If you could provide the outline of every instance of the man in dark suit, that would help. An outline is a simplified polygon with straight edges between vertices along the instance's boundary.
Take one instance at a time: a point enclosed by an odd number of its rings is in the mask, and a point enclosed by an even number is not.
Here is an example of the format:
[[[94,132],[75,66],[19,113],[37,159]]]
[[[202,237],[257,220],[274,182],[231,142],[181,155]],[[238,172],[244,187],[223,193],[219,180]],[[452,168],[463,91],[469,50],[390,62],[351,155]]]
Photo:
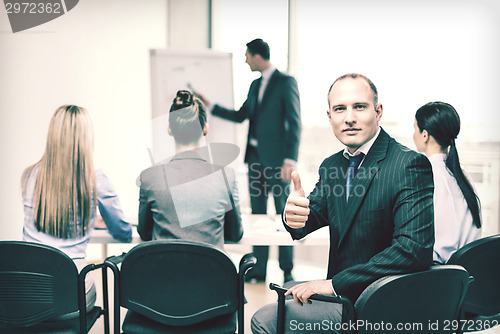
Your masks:
[[[245,157],[245,161],[248,165],[248,175],[251,206],[253,214],[267,214],[268,193],[273,193],[276,212],[281,213],[284,208],[289,191],[289,183],[291,179],[291,173],[295,167],[298,155],[301,128],[299,92],[296,79],[277,70],[270,61],[270,49],[267,43],[260,39],[255,39],[247,44],[246,61],[252,71],[261,72],[262,76],[252,82],[246,101],[239,110],[231,110],[215,104],[212,108],[212,114],[235,122],[242,122],[249,118],[249,131]],[[265,281],[269,246],[256,246],[253,251],[257,259],[257,264],[247,275],[247,280]],[[279,264],[284,273],[284,282],[292,280],[291,271],[293,267],[293,248],[289,246],[279,246]],[[204,102],[209,102],[203,97]]]
[[[377,90],[369,79],[359,74],[347,74],[337,79],[331,87],[328,96],[329,108],[327,114],[335,136],[345,145],[345,149],[325,159],[319,169],[319,181],[307,199],[296,171],[292,174],[294,189],[288,198],[284,214],[284,225],[294,239],[299,239],[321,227],[328,226],[330,233],[330,249],[327,279],[302,283],[292,286],[286,294],[294,297],[286,302],[286,329],[295,333],[298,321],[320,323],[325,320],[334,324],[341,321],[341,305],[315,302],[308,306],[308,299],[312,294],[339,295],[346,296],[354,302],[368,285],[381,277],[424,270],[432,264],[432,252],[434,241],[433,210],[433,185],[431,165],[426,157],[408,149],[395,141],[378,125],[383,113],[382,105],[378,103]],[[276,329],[276,305],[270,304],[258,310],[252,319],[252,332],[257,333],[274,333]]]

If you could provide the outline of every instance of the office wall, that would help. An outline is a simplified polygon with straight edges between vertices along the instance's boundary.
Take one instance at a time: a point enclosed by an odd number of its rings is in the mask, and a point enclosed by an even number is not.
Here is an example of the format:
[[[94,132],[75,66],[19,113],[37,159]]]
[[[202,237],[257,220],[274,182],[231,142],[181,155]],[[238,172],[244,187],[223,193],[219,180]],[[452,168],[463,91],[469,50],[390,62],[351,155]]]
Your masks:
[[[0,10],[0,152],[1,156],[0,179],[0,240],[21,238],[23,217],[23,210],[21,201],[20,178],[24,168],[40,159],[43,153],[49,121],[55,109],[62,104],[77,104],[87,108],[93,120],[95,133],[95,164],[106,171],[117,191],[126,215],[136,215],[138,203],[138,189],[135,184],[137,174],[148,160],[141,159],[146,150],[133,136],[137,129],[148,122],[151,110],[150,99],[149,49],[167,47],[167,0],[149,0],[145,2],[130,0],[84,0],[68,13],[46,24],[13,35],[5,11]]]
[[[172,48],[193,49],[204,49],[209,47],[209,11],[208,0],[167,0],[167,46]]]

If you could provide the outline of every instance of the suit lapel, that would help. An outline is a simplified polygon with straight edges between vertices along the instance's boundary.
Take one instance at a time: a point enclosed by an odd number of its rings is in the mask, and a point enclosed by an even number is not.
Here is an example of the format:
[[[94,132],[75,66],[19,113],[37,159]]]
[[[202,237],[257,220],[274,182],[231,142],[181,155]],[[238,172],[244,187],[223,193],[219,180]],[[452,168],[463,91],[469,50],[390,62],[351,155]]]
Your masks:
[[[369,190],[371,184],[380,167],[378,163],[385,158],[387,153],[387,149],[390,137],[389,137],[382,128],[379,136],[369,151],[355,177],[353,184],[352,193],[347,203],[345,203],[345,193],[343,197],[345,210],[343,212],[339,226],[340,239],[338,244],[339,246],[353,222],[354,218],[365,198]]]

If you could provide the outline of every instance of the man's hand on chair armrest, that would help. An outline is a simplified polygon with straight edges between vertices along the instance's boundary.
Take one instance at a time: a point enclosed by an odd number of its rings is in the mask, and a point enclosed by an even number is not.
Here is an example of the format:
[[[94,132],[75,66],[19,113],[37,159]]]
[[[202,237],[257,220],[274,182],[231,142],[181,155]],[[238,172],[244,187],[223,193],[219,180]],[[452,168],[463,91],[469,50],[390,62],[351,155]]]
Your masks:
[[[334,296],[336,295],[333,288],[331,280],[315,280],[295,285],[288,290],[285,294],[285,296],[292,295],[296,303],[302,306],[305,303],[312,303],[308,300],[312,295],[317,294],[330,296]]]

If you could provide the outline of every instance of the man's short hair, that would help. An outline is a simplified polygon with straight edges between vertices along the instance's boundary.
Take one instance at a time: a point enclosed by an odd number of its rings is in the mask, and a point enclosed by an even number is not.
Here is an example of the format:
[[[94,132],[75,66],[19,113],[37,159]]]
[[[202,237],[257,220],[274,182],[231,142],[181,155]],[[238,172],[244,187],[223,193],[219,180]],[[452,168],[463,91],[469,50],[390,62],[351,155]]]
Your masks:
[[[260,39],[255,39],[252,41],[246,44],[249,53],[253,56],[257,54],[261,56],[264,60],[269,60],[270,58],[270,49],[268,44],[261,39],[259,38]]]
[[[335,83],[341,80],[348,78],[356,79],[359,78],[364,79],[369,85],[373,93],[374,97],[374,105],[375,109],[378,103],[378,94],[376,86],[373,83],[369,78],[361,74],[355,73],[347,73],[337,78],[331,85],[327,95],[328,103],[330,106],[329,97],[330,93]]]

